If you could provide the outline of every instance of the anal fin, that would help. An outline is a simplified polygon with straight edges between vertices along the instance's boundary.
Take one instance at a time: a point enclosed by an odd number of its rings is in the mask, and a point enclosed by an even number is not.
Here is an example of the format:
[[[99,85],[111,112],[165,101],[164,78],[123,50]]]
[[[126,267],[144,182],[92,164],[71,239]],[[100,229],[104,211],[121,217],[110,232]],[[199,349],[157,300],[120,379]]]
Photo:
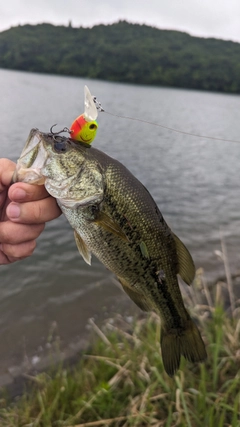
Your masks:
[[[132,287],[130,287],[124,279],[118,277],[118,279],[121,284],[123,288],[123,289],[132,300],[141,310],[146,311],[150,311],[153,309],[150,305],[146,298],[141,294],[132,289]]]

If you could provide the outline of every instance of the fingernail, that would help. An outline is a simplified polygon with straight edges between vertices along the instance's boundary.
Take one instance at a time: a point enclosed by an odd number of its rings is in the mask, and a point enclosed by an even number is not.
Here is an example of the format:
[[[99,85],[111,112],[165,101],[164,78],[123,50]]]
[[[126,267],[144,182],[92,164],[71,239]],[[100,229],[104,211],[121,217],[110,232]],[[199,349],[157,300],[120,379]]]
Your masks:
[[[15,219],[19,218],[20,214],[20,207],[19,205],[14,203],[10,203],[8,207],[7,208],[7,212],[6,212],[10,220],[11,219]]]
[[[13,195],[14,199],[18,199],[20,200],[25,199],[26,195],[27,195],[26,191],[20,188],[18,188],[14,190]]]

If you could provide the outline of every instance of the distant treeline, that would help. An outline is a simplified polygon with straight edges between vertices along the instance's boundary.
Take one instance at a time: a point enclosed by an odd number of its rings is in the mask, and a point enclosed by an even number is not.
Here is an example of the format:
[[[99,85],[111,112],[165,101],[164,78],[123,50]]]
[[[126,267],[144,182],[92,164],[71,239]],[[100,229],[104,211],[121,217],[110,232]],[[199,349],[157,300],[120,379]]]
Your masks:
[[[161,30],[144,25],[131,24],[121,20],[118,24],[106,25],[99,25],[92,28],[76,28],[60,26],[55,26],[48,24],[19,26],[0,33],[0,67],[11,69],[86,77],[113,81],[209,90],[236,93],[240,93],[240,44],[229,41],[193,37],[185,33],[175,31]]]

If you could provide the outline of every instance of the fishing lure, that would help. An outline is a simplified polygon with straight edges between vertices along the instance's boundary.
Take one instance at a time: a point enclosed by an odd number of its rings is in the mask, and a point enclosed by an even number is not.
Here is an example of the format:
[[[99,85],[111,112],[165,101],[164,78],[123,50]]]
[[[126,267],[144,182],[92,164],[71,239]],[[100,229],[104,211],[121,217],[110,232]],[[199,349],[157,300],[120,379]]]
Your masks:
[[[103,112],[108,115],[124,119],[136,121],[165,129],[174,132],[199,138],[220,141],[231,142],[236,143],[240,143],[240,140],[235,140],[192,133],[163,125],[159,123],[156,123],[142,119],[134,117],[126,116],[115,114],[105,110],[97,99],[96,96],[92,96],[87,86],[84,87],[85,98],[84,105],[85,105],[85,109],[84,113],[75,119],[71,126],[69,131],[66,127],[63,131],[67,130],[70,134],[72,139],[86,143],[91,144],[95,137],[97,132],[98,124],[96,120],[98,116],[98,112]]]
[[[98,129],[98,124],[96,120],[98,115],[98,111],[95,104],[94,99],[91,94],[87,86],[85,86],[84,89],[85,100],[84,103],[85,109],[83,114],[82,114],[74,120],[70,128],[71,138],[77,141],[80,141],[89,144],[91,144],[95,137]]]

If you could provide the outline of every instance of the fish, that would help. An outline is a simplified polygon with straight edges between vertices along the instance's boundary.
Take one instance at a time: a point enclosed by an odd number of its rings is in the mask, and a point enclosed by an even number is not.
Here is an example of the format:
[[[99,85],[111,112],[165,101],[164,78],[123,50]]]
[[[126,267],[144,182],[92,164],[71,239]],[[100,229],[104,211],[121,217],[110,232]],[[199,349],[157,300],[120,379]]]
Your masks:
[[[92,143],[96,136],[98,125],[96,119],[98,115],[98,112],[92,96],[88,87],[85,84],[84,89],[84,107],[85,105],[84,113],[79,116],[75,119],[71,125],[70,130],[71,138],[78,141],[90,144]]]
[[[77,247],[86,263],[91,264],[92,253],[112,272],[116,275],[123,289],[139,308],[145,311],[155,311],[161,318],[161,334],[160,341],[163,366],[169,376],[173,376],[179,368],[181,355],[191,362],[203,362],[207,356],[205,345],[198,329],[184,305],[178,281],[178,274],[188,286],[194,280],[195,268],[191,255],[186,247],[167,225],[157,205],[149,192],[139,180],[121,163],[91,145],[77,141],[65,136],[42,132],[37,129],[32,129],[17,164],[13,178],[14,182],[20,181],[32,184],[43,184],[50,195],[54,197],[73,229]]]

